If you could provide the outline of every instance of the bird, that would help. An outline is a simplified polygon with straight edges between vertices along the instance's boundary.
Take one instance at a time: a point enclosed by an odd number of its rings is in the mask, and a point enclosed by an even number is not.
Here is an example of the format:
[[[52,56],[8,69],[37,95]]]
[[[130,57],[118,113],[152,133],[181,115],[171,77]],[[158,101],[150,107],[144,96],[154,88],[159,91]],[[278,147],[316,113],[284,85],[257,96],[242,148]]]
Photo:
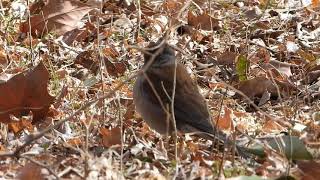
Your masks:
[[[218,135],[215,137],[222,141],[227,141],[226,134],[219,130],[212,122],[208,107],[205,99],[200,93],[197,84],[193,81],[186,68],[182,63],[177,60],[174,48],[169,45],[162,37],[156,42],[151,42],[145,49],[147,50],[143,53],[144,59],[144,64],[135,82],[133,89],[133,97],[136,110],[149,127],[159,133],[166,136],[171,135],[175,132],[175,127],[178,132],[185,133],[197,133],[202,134],[207,137],[212,137]],[[174,97],[172,97],[174,91]]]

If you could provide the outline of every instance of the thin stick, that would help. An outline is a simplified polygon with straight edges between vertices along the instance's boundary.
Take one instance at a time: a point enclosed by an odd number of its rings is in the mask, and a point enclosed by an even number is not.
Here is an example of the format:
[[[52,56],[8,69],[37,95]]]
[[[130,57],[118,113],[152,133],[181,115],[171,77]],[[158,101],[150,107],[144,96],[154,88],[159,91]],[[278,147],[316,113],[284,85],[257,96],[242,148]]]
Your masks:
[[[124,145],[123,130],[123,119],[121,111],[121,107],[120,96],[118,92],[117,94],[118,110],[118,117],[120,121],[120,133],[121,145],[120,160],[120,171],[122,175],[123,173],[123,159]]]
[[[174,105],[175,96],[176,86],[176,75],[177,65],[177,61],[175,60],[174,66],[174,70],[173,85],[171,101],[172,120],[173,121],[174,133],[175,148],[175,152],[176,168],[176,174],[178,174],[179,167],[178,156],[178,149],[177,144],[178,144],[177,140],[178,136],[177,138],[177,132],[175,116]]]

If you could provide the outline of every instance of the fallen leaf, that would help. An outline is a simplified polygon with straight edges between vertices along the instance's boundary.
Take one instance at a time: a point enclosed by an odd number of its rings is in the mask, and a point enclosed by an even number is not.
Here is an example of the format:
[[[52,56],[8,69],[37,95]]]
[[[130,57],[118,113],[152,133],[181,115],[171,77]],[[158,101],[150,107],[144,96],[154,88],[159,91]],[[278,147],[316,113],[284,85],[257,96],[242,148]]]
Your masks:
[[[319,0],[312,0],[312,7],[315,8],[319,6]]]
[[[75,60],[75,64],[79,64],[83,66],[84,68],[89,69],[92,73],[96,74],[99,68],[99,63],[98,61],[99,59],[96,53],[92,50],[88,50],[88,51],[81,52],[76,58]]]
[[[261,16],[262,12],[259,8],[260,7],[255,6],[250,9],[244,12],[247,18],[251,20],[257,18]]]
[[[232,119],[233,112],[230,108],[226,107],[224,109],[224,115],[219,118],[215,123],[219,129],[227,130],[234,129],[234,127]]]
[[[103,146],[108,148],[114,145],[120,145],[121,143],[121,131],[119,127],[112,128],[111,130],[110,130],[106,128],[102,127],[101,129],[100,127],[100,133],[102,137],[102,144]]]
[[[275,60],[270,60],[270,64],[280,72],[288,77],[292,76],[291,68],[297,67],[297,65],[288,63],[282,62]]]
[[[316,59],[316,58],[313,53],[305,51],[301,49],[300,48],[297,52],[303,59],[308,61],[311,62],[315,61]]]
[[[118,77],[123,75],[127,69],[127,65],[126,61],[112,62],[107,59],[109,58],[105,58],[105,61],[107,72],[112,76]]]
[[[20,119],[17,120],[19,121],[9,123],[8,125],[8,129],[12,131],[15,135],[16,134],[23,130],[23,129],[27,129],[29,132],[33,132],[33,126],[31,122],[32,122],[32,115],[30,116],[25,116]]]
[[[173,16],[174,15],[178,13],[180,9],[182,9],[186,2],[184,1],[186,0],[172,0],[168,1],[164,1],[163,5],[162,5],[165,12],[166,12]]]
[[[85,26],[80,29],[77,28],[72,30],[65,33],[64,33],[62,41],[63,40],[67,45],[71,45],[74,41],[81,42],[87,42],[95,38],[96,37],[97,29],[93,23],[87,22],[86,22]]]
[[[286,136],[271,137],[259,138],[259,140],[263,141],[270,147],[278,153],[283,155],[287,158],[293,160],[312,160],[313,158],[309,151],[307,149],[305,145],[302,140],[300,140],[298,136],[294,136],[284,135]],[[270,152],[265,146],[260,143],[253,143],[243,149],[247,152],[255,155],[262,158],[267,156]]]
[[[310,84],[316,81],[317,81],[320,76],[320,70],[314,70],[316,71],[312,71],[307,74],[302,80],[302,83],[306,84]]]
[[[266,91],[270,93],[271,97],[278,97],[280,92],[280,94],[283,97],[293,93],[293,92],[297,90],[297,88],[284,79],[285,80],[276,79],[274,78],[273,80],[269,79],[263,76],[259,76],[252,79],[244,81],[242,81],[238,84],[235,87],[247,96],[252,100],[256,99],[254,98],[258,98],[260,99]],[[238,94],[237,94],[238,97],[242,95]]]
[[[79,138],[74,138],[70,139],[66,142],[72,146],[81,146],[79,145],[83,144],[83,140]]]
[[[217,19],[206,13],[204,13],[198,16],[193,13],[194,12],[189,11],[188,14],[188,24],[196,28],[200,28],[200,29],[209,31],[213,30],[217,30],[221,29],[220,21]]]
[[[320,164],[318,162],[311,160],[313,161],[299,160],[301,161],[297,161],[298,168],[303,172],[303,174],[301,179],[304,180],[314,180],[318,179],[320,172]]]
[[[76,28],[78,23],[83,17],[85,15],[93,9],[93,8],[77,0],[48,0],[43,7],[41,13],[34,15],[30,17],[30,26],[28,20],[20,25],[20,30],[23,34],[29,32],[29,28],[31,25],[31,34],[36,37],[38,37],[50,32],[53,31],[58,35],[61,35],[68,31],[70,31]]]
[[[267,133],[271,133],[285,131],[285,128],[275,121],[271,120],[270,120],[266,122],[265,123],[262,128],[263,131]]]
[[[6,65],[8,63],[7,59],[7,55],[3,49],[0,49],[0,65]]]
[[[33,114],[33,122],[38,121],[46,117],[50,104],[53,104],[54,98],[48,93],[47,86],[49,79],[49,74],[46,68],[41,61],[37,66],[26,71],[18,74],[14,76],[7,81],[3,82],[0,82],[0,122],[6,123],[10,122],[10,114],[11,114],[17,117],[20,117],[24,115],[28,115],[31,110]]]
[[[41,180],[45,179],[43,175],[41,173],[41,167],[33,163],[28,163],[22,168],[21,169],[18,175],[17,179],[22,180]]]
[[[274,92],[276,92],[276,88],[272,81],[266,78],[261,76],[262,77],[257,77],[252,79],[240,82],[236,87],[237,89],[241,91],[247,96],[251,99],[254,99],[254,97],[261,97],[265,91]]]
[[[238,54],[233,52],[227,51],[224,52],[217,57],[217,60],[219,64],[220,65],[233,66],[235,63],[236,59],[238,55]]]
[[[103,54],[106,56],[108,56],[112,58],[115,58],[119,57],[119,52],[117,52],[117,50],[113,47],[105,47],[107,48],[103,49]]]

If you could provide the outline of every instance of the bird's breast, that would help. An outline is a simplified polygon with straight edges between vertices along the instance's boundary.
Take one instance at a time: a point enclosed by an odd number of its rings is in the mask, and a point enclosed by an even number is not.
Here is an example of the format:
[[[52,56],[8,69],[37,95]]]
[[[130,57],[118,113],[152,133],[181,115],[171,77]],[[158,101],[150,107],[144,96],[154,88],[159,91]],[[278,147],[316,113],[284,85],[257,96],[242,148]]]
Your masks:
[[[158,133],[163,134],[170,134],[172,129],[169,125],[169,120],[166,113],[158,103],[153,102],[152,98],[154,98],[154,92],[150,90],[150,87],[147,87],[148,83],[146,83],[146,79],[142,76],[139,76],[136,81],[135,86],[134,84],[133,95],[134,101],[136,108],[136,110],[151,128],[157,131]]]

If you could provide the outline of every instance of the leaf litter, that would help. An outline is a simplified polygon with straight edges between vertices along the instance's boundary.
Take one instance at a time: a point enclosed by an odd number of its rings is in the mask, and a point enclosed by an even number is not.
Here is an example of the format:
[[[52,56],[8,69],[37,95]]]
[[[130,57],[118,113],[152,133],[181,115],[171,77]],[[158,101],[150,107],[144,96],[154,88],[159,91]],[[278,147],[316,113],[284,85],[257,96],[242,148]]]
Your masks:
[[[39,0],[27,7],[25,2],[1,1],[1,20],[0,81],[0,177],[6,179],[80,178],[95,179],[213,179],[248,179],[277,178],[290,176],[299,179],[315,179],[319,160],[319,138],[320,130],[318,114],[319,90],[319,31],[320,27],[319,10],[319,1],[221,1],[217,2],[176,0],[170,1],[109,1]],[[151,41],[157,39],[176,25],[178,31],[171,31],[170,39],[179,50],[177,56],[184,63],[206,98],[214,120],[220,128],[234,138],[241,139],[251,156],[246,160],[232,154],[232,150],[217,146],[213,142],[187,134],[178,136],[176,147],[172,137],[162,137],[149,128],[134,110],[131,92],[133,81],[130,77],[136,73],[143,63],[140,50],[134,47],[143,47]],[[87,102],[114,91],[113,95],[86,105]],[[40,133],[42,135],[27,146],[22,145]],[[18,154],[4,155],[20,147],[24,148]],[[50,131],[43,132],[52,124],[60,124]],[[82,106],[86,107],[77,115],[72,115]],[[27,16],[28,7],[31,15]],[[176,160],[175,148],[178,152]],[[63,123],[58,123],[67,118]]]

